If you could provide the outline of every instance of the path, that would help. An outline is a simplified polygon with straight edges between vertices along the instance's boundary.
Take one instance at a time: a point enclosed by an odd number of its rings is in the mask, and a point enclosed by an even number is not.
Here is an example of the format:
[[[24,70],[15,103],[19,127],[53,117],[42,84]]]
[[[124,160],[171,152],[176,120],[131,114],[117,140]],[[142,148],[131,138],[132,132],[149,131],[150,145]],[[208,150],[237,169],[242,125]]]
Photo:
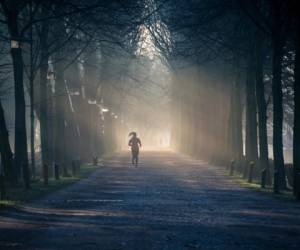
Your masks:
[[[62,249],[66,250],[73,249],[135,249],[139,250],[150,249],[218,249],[222,250],[251,249],[276,249],[281,250],[300,249],[300,204],[279,199],[243,188],[238,185],[228,178],[220,168],[212,167],[202,162],[170,152],[143,152],[141,164],[139,168],[130,167],[127,154],[123,153],[115,157],[94,173],[88,178],[68,187],[34,203],[0,213],[0,249],[36,249],[43,250]]]

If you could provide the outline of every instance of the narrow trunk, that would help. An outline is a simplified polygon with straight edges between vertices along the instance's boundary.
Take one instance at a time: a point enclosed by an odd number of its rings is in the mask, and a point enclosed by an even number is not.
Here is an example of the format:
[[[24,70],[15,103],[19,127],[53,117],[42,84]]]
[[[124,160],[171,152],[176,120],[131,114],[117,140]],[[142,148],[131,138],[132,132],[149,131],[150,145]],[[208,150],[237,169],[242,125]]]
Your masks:
[[[181,96],[181,105],[182,103],[181,110],[181,131],[182,129],[181,139],[180,143],[181,151],[182,152],[186,154],[187,152],[187,143],[186,145],[187,139],[187,122],[186,124],[187,118],[187,106],[185,98],[185,95]]]
[[[172,103],[171,107],[172,109],[172,116],[174,120],[172,122],[171,132],[170,145],[173,149],[177,150],[178,134],[179,133],[178,129],[179,129],[178,123],[179,111],[178,113],[179,106],[177,94],[176,88],[177,90],[177,81],[175,75],[175,73],[173,73],[172,78],[172,86],[171,91],[172,89],[172,95],[171,99]]]
[[[249,58],[247,71],[246,88],[246,159],[248,162],[252,161],[256,162],[258,157],[257,140],[257,119],[255,93],[255,88],[254,67],[253,63],[254,59],[252,54]]]
[[[104,123],[105,121],[105,128],[104,126],[105,132],[105,146],[106,144],[105,151],[108,152],[112,152],[113,150],[113,143],[112,139],[113,135],[113,124],[111,112],[107,112],[105,118]]]
[[[23,77],[23,65],[22,50],[20,45],[20,41],[15,40],[15,46],[11,48],[11,54],[13,66],[14,82],[15,108],[15,152],[14,165],[18,179],[20,179],[22,172],[23,174],[23,178],[26,188],[29,188],[29,170],[28,163],[27,146],[26,123],[26,111],[24,90]],[[13,1],[5,7],[3,7],[7,20],[9,32],[11,37],[15,39],[19,38],[18,22],[18,18],[19,12],[17,8],[18,4]],[[6,4],[2,3],[2,7]]]
[[[28,161],[27,146],[26,123],[26,111],[24,91],[23,80],[23,67],[22,52],[21,48],[12,48],[11,52],[13,63],[14,80],[15,82],[14,86],[15,94],[15,160],[15,165],[18,175],[21,176],[21,169],[23,174],[23,180],[26,188],[29,188],[29,170]]]
[[[298,25],[296,40],[296,47],[295,68],[294,73],[295,71],[294,93],[294,128],[293,149],[293,153],[294,175],[294,183],[293,188],[294,194],[299,201],[300,199],[300,18],[298,18],[298,22],[297,27]]]
[[[273,40],[273,79],[272,84],[273,106],[273,146],[274,168],[275,173],[274,178],[274,186],[277,186],[281,188],[286,188],[286,178],[284,165],[283,146],[283,140],[282,136],[283,126],[283,105],[282,82],[281,84],[282,76],[282,69],[283,47],[283,43],[280,38],[281,37],[276,36]]]
[[[34,79],[33,52],[33,28],[31,25],[30,34],[30,41],[31,39],[30,48],[30,72],[29,79],[30,99],[30,137],[31,157],[31,165],[32,175],[34,179],[36,176],[35,156],[35,128],[34,103]],[[30,2],[30,18],[32,22],[32,5],[31,7],[32,2]]]
[[[55,105],[54,110],[55,108],[54,115],[55,113],[54,146],[54,154],[55,162],[59,164],[62,167],[63,175],[66,176],[68,175],[66,162],[65,159],[65,116],[64,107],[66,95],[65,91],[64,76],[63,72],[62,71],[62,65],[59,63],[57,63],[56,68],[55,92]]]
[[[187,105],[187,118],[188,130],[187,147],[187,151],[189,155],[194,156],[194,149],[193,144],[194,146],[195,132],[195,123],[194,100],[194,93],[195,93],[192,89],[190,99]],[[192,82],[191,85],[193,84]]]
[[[282,136],[283,128],[283,104],[282,81],[282,70],[283,50],[285,42],[284,30],[283,23],[282,24],[283,19],[280,7],[280,1],[275,1],[272,5],[272,46],[273,44],[272,52],[273,56],[272,61],[272,72],[273,76],[272,85],[273,109],[273,146],[274,168],[274,192],[278,193],[280,188],[286,188],[286,178],[284,165],[283,146],[283,140]]]
[[[36,175],[35,164],[35,124],[34,105],[34,91],[33,80],[31,76],[30,78],[30,139],[31,157],[31,163],[32,175],[34,179]]]
[[[256,99],[258,111],[258,117],[259,139],[259,164],[261,170],[266,170],[266,183],[270,185],[271,183],[270,169],[269,165],[268,150],[267,126],[267,113],[266,115],[267,107],[265,97],[265,92],[263,78],[263,64],[262,43],[261,45],[262,38],[259,36],[257,36],[256,43],[256,68],[255,72],[256,78]]]
[[[235,148],[234,137],[234,124],[235,104],[234,87],[234,83],[232,83],[230,97],[229,117],[228,121],[227,136],[227,147],[225,148],[226,152],[226,156],[228,164],[231,161],[236,160],[235,157],[234,146]]]
[[[42,60],[40,70],[40,77],[39,81],[40,85],[39,88],[40,96],[39,94],[40,100],[40,123],[41,145],[41,153],[42,165],[50,163],[47,161],[49,161],[48,157],[49,151],[48,144],[49,146],[48,139],[48,120],[47,122],[48,115],[47,100],[48,96],[47,92],[48,90],[47,83],[47,79],[48,61],[47,57],[43,57],[46,55],[42,55]]]
[[[1,159],[3,167],[5,178],[12,184],[15,180],[15,176],[13,170],[13,156],[9,141],[9,136],[5,120],[4,112],[1,101],[0,102],[0,141],[1,141],[0,145],[0,149]]]
[[[241,84],[240,73],[240,69],[238,69],[238,70],[234,84],[233,94],[234,96],[234,116],[233,123],[234,121],[233,128],[233,134],[234,148],[233,146],[234,152],[234,157],[236,161],[236,167],[239,168],[241,167],[243,155],[243,147],[242,126],[242,113],[241,92]]]
[[[177,144],[178,144],[178,148],[179,152],[183,152],[183,147],[184,129],[184,106],[182,93],[180,90],[178,101],[179,105],[177,106],[179,107],[178,114],[178,122],[179,132]]]
[[[49,147],[48,134],[49,136],[48,127],[48,90],[47,81],[48,61],[49,57],[47,49],[47,42],[48,26],[48,22],[44,22],[41,33],[43,34],[40,39],[41,53],[41,60],[39,86],[39,95],[40,101],[39,99],[40,109],[40,124],[41,146],[41,154],[42,166],[47,163],[49,166]]]

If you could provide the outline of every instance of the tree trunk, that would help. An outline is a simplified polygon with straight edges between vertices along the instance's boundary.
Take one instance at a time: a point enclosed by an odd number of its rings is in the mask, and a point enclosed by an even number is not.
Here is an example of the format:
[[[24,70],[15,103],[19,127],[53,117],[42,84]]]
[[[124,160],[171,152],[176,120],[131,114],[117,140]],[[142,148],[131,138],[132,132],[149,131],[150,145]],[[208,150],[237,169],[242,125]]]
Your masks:
[[[300,199],[300,18],[298,17],[296,40],[296,44],[295,45],[296,49],[295,64],[295,68],[294,73],[295,71],[294,93],[294,128],[293,149],[293,156],[294,174],[294,178],[293,190],[294,194],[299,201]]]
[[[171,89],[172,93],[171,100],[172,103],[171,108],[172,115],[170,116],[174,118],[173,119],[171,123],[172,127],[171,128],[171,132],[170,145],[173,149],[177,150],[178,139],[179,129],[179,125],[178,127],[179,121],[179,107],[177,89],[177,79],[175,75],[175,73],[173,73],[172,76],[172,82]]]
[[[248,65],[247,69],[246,90],[246,159],[248,162],[252,161],[256,162],[258,157],[257,140],[257,115],[255,95],[255,89],[254,66],[254,59],[252,53],[249,57]]]
[[[23,180],[26,188],[29,188],[30,184],[29,183],[29,172],[28,159],[27,146],[26,123],[26,111],[24,91],[23,80],[23,67],[22,52],[21,48],[12,48],[11,52],[13,63],[13,67],[15,83],[14,87],[15,93],[15,166],[18,172],[19,177],[21,174],[21,168],[23,173]]]
[[[49,57],[47,49],[47,42],[48,26],[48,22],[43,23],[42,34],[43,34],[40,39],[41,41],[41,62],[40,71],[39,88],[40,96],[39,94],[40,99],[39,104],[40,102],[40,125],[41,147],[41,153],[42,167],[45,163],[49,165],[49,148],[48,133],[49,135],[48,128],[48,90],[47,81],[48,61]]]
[[[187,142],[188,140],[186,147],[187,145],[187,151],[190,156],[195,156],[195,151],[194,144],[196,131],[195,130],[195,101],[194,103],[196,93],[194,87],[194,82],[191,80],[190,84],[190,88],[189,86],[191,92],[189,100],[187,102],[187,123],[188,127]]]
[[[32,175],[34,179],[36,175],[35,152],[35,124],[34,105],[34,90],[33,77],[30,76],[30,143],[31,163]]]
[[[255,48],[256,52],[256,68],[255,72],[256,78],[256,99],[258,111],[258,117],[259,139],[259,164],[261,170],[266,170],[266,183],[270,185],[271,183],[270,168],[269,164],[268,149],[267,125],[267,107],[265,97],[265,92],[263,78],[263,58],[262,45],[261,40],[262,42],[262,36],[256,36],[256,44]]]
[[[274,168],[274,192],[278,193],[280,188],[286,188],[286,178],[284,165],[283,146],[283,140],[282,136],[283,128],[283,105],[282,82],[282,70],[283,50],[285,42],[285,28],[282,23],[283,19],[281,11],[281,1],[274,1],[272,4],[272,43],[273,47],[272,72],[273,76],[272,85],[273,109],[273,146]]]
[[[68,175],[66,162],[65,159],[65,122],[65,107],[64,109],[66,95],[64,79],[64,74],[62,70],[62,66],[59,61],[56,66],[55,94],[55,99],[54,97],[55,103],[54,112],[55,116],[54,143],[54,154],[55,162],[59,164],[62,167],[63,175],[66,176]]]
[[[272,84],[273,106],[273,146],[274,168],[275,173],[274,178],[274,186],[277,186],[281,188],[286,188],[286,178],[284,165],[283,146],[283,140],[282,136],[283,126],[283,105],[282,82],[281,84],[282,76],[282,69],[283,47],[283,42],[279,36],[275,36],[273,40],[273,79]]]
[[[33,54],[33,27],[31,24],[30,33],[30,41],[31,39],[30,46],[30,69],[29,80],[30,100],[30,137],[31,157],[31,169],[33,178],[37,177],[36,176],[36,172],[35,153],[35,118],[34,111],[35,107],[34,100],[34,70],[33,59],[34,61]],[[30,1],[30,22],[32,22],[33,15],[32,12],[32,1]]]
[[[235,148],[234,150],[235,144],[234,140],[235,138],[234,133],[235,127],[234,129],[235,121],[234,117],[235,111],[235,100],[234,92],[235,84],[233,81],[231,88],[230,98],[229,117],[228,121],[227,138],[227,147],[225,148],[226,152],[226,158],[228,163],[231,161],[236,160],[235,157]]]
[[[1,101],[0,102],[0,150],[2,165],[3,165],[5,178],[11,183],[15,182],[15,177],[13,169],[13,156],[9,141],[9,136],[5,120],[4,112]]]
[[[236,78],[232,83],[230,96],[229,113],[229,119],[227,133],[227,144],[225,149],[227,156],[227,165],[230,161],[234,160],[237,167],[239,168],[241,164],[243,155],[243,148],[242,125],[242,106],[241,99],[240,76],[240,69],[237,69]]]
[[[234,145],[233,143],[234,155],[234,159],[235,157],[237,167],[240,167],[242,163],[243,153],[243,147],[242,126],[242,112],[241,93],[240,72],[237,72],[237,75],[234,84],[233,94],[234,96],[234,116],[233,120],[234,124],[233,125],[233,139]],[[237,70],[240,71],[240,69]]]
[[[23,172],[23,178],[26,189],[30,186],[28,161],[27,146],[26,123],[26,111],[24,91],[23,76],[23,64],[22,51],[19,40],[18,19],[19,12],[17,8],[18,4],[14,1],[10,1],[7,5],[5,3],[1,3],[5,13],[7,20],[8,29],[11,37],[17,41],[18,45],[17,47],[11,48],[11,54],[13,65],[14,82],[15,108],[15,150],[14,165],[18,179],[21,177],[21,173]]]
[[[179,130],[178,136],[178,140],[177,142],[178,148],[177,148],[179,152],[183,152],[183,147],[184,129],[184,109],[183,96],[182,91],[179,91],[178,96],[178,126]]]

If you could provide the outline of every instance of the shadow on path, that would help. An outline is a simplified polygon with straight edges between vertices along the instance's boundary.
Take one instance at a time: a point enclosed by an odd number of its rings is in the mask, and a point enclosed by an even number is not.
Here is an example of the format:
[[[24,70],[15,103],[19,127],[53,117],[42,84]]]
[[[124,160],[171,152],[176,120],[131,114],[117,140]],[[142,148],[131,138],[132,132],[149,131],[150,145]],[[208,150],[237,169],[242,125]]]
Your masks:
[[[142,152],[141,163],[138,168],[131,166],[128,153],[121,153],[108,161],[88,178],[50,195],[33,203],[1,211],[0,216],[0,249],[127,249],[226,249],[230,250],[241,249],[278,249],[283,250],[300,249],[300,204],[281,200],[240,187],[234,181],[227,177],[222,169],[208,165],[203,162],[170,152]]]

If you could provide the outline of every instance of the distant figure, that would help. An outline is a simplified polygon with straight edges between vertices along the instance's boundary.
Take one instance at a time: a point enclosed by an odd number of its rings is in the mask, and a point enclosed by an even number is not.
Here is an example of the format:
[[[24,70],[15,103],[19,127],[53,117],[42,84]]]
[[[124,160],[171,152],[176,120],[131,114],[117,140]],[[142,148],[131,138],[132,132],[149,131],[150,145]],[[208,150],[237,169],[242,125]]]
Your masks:
[[[132,164],[136,166],[137,168],[138,163],[139,149],[142,145],[141,144],[141,140],[137,137],[137,133],[136,132],[132,132],[128,135],[131,136],[132,136],[128,144],[131,148],[132,156]]]

